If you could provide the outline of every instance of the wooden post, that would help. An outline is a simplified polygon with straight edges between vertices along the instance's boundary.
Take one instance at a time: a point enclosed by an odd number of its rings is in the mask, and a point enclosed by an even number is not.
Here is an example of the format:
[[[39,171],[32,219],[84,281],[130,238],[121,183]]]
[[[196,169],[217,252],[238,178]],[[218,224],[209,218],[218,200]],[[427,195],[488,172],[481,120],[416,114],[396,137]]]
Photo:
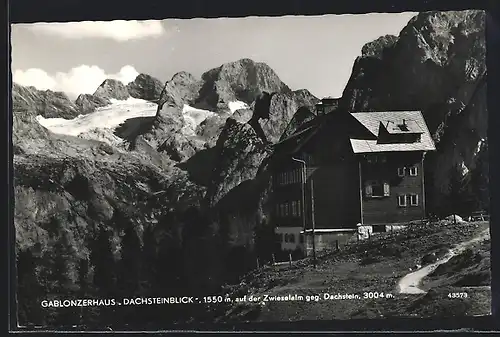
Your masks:
[[[313,185],[314,179],[313,181],[312,175],[310,180],[311,198],[311,212],[312,232],[312,239],[313,259],[313,267],[316,268],[317,261],[316,260],[315,234],[315,216],[314,191],[314,183]]]
[[[290,268],[292,265],[292,255],[293,254],[289,253],[289,262]]]
[[[360,222],[362,226],[363,224],[363,193],[362,174],[362,169],[360,157],[358,159],[358,166],[359,172],[358,170],[359,176],[359,188],[360,214]]]
[[[425,186],[424,167],[424,162],[426,154],[425,150],[422,155],[421,164],[421,173],[420,171],[422,188],[421,190],[422,192],[422,198],[421,196],[422,202],[421,200],[422,208],[422,212],[423,218],[426,218],[427,216],[426,211],[427,213],[426,204],[426,193]]]

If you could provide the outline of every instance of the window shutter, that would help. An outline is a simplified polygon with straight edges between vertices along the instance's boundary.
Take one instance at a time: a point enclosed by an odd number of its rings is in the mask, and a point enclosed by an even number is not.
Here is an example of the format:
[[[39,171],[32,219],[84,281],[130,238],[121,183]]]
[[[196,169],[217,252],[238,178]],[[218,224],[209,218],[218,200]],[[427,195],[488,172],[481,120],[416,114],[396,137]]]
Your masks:
[[[365,196],[368,197],[372,197],[372,186],[368,181],[365,186]]]
[[[389,196],[390,194],[390,186],[388,182],[384,182],[383,189],[384,187],[384,196]]]

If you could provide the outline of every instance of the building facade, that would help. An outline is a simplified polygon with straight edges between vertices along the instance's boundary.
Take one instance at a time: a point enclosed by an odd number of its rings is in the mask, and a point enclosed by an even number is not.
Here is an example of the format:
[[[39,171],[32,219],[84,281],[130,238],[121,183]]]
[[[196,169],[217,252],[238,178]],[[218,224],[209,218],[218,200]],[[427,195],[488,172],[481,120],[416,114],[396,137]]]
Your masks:
[[[314,227],[316,248],[320,250],[329,246],[344,244],[356,231],[357,225],[372,226],[374,232],[387,230],[388,226],[405,224],[424,219],[426,215],[425,210],[424,160],[426,152],[436,150],[422,114],[418,111],[392,111],[388,112],[369,112],[322,115],[298,129],[294,134],[276,145],[280,158],[272,166],[273,192],[271,198],[274,208],[271,215],[282,249],[287,250],[299,249],[307,253],[311,250]]]

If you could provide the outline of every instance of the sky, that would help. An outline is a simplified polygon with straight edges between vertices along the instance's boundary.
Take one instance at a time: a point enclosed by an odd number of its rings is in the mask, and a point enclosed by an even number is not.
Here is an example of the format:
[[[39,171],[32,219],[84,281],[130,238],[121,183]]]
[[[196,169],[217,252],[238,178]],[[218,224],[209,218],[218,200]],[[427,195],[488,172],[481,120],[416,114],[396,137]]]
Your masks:
[[[307,89],[318,97],[340,97],[351,73],[354,60],[361,54],[361,49],[364,44],[387,34],[399,35],[401,30],[416,13],[377,13],[357,15],[294,16],[203,19],[175,19],[139,21],[124,21],[18,24],[12,24],[11,34],[13,82],[23,85],[30,85],[42,90],[64,91],[72,100],[82,93],[93,93],[106,78],[114,78],[126,83],[133,81],[139,73],[148,74],[166,82],[178,71],[186,71],[199,78],[204,72],[228,62],[244,58],[267,63],[287,85],[294,89]]]

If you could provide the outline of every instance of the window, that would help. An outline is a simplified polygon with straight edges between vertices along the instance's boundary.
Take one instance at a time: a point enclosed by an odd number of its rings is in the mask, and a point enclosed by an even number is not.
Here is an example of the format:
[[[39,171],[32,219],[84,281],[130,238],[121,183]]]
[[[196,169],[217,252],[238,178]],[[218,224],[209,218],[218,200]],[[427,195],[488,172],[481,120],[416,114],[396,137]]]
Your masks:
[[[295,235],[293,234],[289,234],[289,242],[291,243],[295,243]]]
[[[292,214],[293,216],[297,216],[297,206],[296,201],[292,201]]]
[[[410,205],[413,206],[418,206],[418,195],[416,194],[411,194],[410,197]]]
[[[409,175],[412,176],[417,176],[418,172],[417,166],[414,166],[410,168],[409,171]]]
[[[405,207],[407,204],[406,195],[399,195],[398,198],[398,206],[401,207]]]
[[[399,168],[398,169],[398,176],[400,177],[404,177],[406,172],[406,167],[401,167]]]
[[[365,196],[368,197],[372,197],[372,186],[370,182],[367,182],[365,186]]]
[[[284,242],[287,242],[285,243],[289,242],[289,234],[285,234],[284,237]]]
[[[289,204],[287,203],[286,202],[284,208],[285,206],[285,214],[283,215],[288,216],[289,214]]]
[[[297,212],[298,216],[301,216],[302,210],[301,202],[299,199],[297,202]]]
[[[380,182],[376,181],[372,181],[371,183],[372,187],[372,197],[379,197],[384,195],[383,186]]]
[[[383,184],[383,190],[384,196],[390,196],[390,187],[389,183],[385,182]]]
[[[285,206],[284,204],[280,204],[280,215],[283,216],[285,215]]]
[[[389,196],[390,194],[390,187],[389,183],[385,182],[375,181],[369,181],[366,183],[365,190],[365,196],[368,197],[382,197]]]

